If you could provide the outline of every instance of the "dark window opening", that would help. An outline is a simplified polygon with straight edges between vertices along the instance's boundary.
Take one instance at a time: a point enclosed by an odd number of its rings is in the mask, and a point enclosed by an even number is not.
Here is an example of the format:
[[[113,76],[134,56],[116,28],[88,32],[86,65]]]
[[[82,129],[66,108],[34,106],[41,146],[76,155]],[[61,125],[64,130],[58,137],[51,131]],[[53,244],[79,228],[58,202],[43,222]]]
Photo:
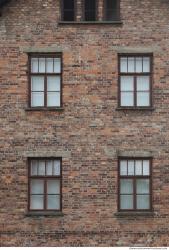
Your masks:
[[[84,16],[85,21],[96,21],[96,0],[85,0],[84,5],[84,10],[85,8],[84,13],[85,11]]]
[[[63,10],[62,17],[63,21],[74,21],[75,19],[75,11],[74,0],[63,0]]]
[[[119,18],[119,11],[118,0],[105,0],[105,18],[107,21],[118,20]]]

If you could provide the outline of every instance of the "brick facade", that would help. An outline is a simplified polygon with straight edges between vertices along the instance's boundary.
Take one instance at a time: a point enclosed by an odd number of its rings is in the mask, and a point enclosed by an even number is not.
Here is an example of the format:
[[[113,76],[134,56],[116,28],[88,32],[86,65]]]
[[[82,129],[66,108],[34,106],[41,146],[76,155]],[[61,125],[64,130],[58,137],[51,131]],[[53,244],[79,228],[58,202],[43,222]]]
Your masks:
[[[168,140],[169,114],[168,110],[169,102],[169,26],[168,22],[169,10],[169,3],[165,0],[121,0],[121,24],[59,24],[60,16],[59,0],[13,0],[1,9],[0,26],[0,181],[0,246],[164,246],[169,245],[169,193],[169,144]],[[130,214],[118,215],[117,210],[117,162],[119,156],[153,156],[153,213]],[[63,52],[63,110],[55,111],[28,111],[28,52]],[[63,170],[63,194],[62,203],[63,207],[61,215],[41,216],[27,215],[28,191],[28,157],[62,157]],[[117,110],[118,96],[118,53],[153,53],[153,110]],[[99,17],[101,21],[102,5],[102,0],[99,3]]]

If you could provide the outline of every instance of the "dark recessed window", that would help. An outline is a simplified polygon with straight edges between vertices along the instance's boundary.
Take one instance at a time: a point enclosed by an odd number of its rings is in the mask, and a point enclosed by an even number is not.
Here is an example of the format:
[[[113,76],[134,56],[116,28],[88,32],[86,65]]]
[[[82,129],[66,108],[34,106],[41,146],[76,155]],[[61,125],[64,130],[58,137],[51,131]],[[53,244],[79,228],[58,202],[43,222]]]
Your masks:
[[[58,55],[48,55],[44,54],[46,55],[32,55],[30,58],[30,91],[29,106],[33,108],[45,108],[60,107],[61,105],[61,55],[57,56]]]
[[[84,0],[84,20],[87,21],[96,21],[96,0]]]
[[[135,158],[137,159],[119,159],[119,202],[118,207],[119,205],[119,211],[128,211],[137,210],[148,211],[152,210],[152,204],[151,199],[152,201],[151,176],[151,159],[145,158],[140,158],[142,159]]]
[[[108,21],[118,20],[119,18],[119,0],[105,0],[105,20]]]
[[[31,159],[29,162],[29,210],[34,211],[61,211],[61,180],[62,182],[61,175],[61,159],[45,159],[41,158],[43,159]]]
[[[65,21],[74,21],[75,19],[75,0],[63,0],[62,3],[62,20]]]
[[[120,55],[119,58],[119,106],[122,107],[131,107],[136,108],[140,107],[144,108],[153,106],[152,105],[152,92],[152,56],[148,55]]]

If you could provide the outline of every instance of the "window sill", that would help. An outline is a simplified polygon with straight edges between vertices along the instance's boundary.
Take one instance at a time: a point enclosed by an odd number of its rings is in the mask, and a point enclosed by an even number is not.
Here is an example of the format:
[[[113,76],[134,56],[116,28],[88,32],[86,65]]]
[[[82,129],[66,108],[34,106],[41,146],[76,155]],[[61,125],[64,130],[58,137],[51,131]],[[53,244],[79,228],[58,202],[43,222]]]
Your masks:
[[[58,24],[63,25],[89,25],[91,24],[98,25],[102,24],[100,25],[108,25],[106,24],[113,25],[111,24],[117,25],[121,25],[122,23],[122,21],[118,20],[116,21],[59,21]]]
[[[132,216],[134,217],[137,216],[135,217],[139,216],[148,217],[152,217],[154,216],[154,212],[152,211],[127,211],[125,212],[118,212],[114,214],[116,217],[125,217]]]
[[[47,212],[43,211],[42,212],[40,211],[30,211],[25,214],[27,217],[32,217],[36,216],[34,217],[38,216],[37,217],[41,216],[45,216],[46,218],[46,216],[51,217],[49,216],[54,217],[60,217],[64,216],[63,212],[58,212],[60,211],[56,212],[58,211],[55,212],[51,211],[53,212],[49,211],[45,211]]]
[[[125,110],[129,110],[136,111],[140,110],[147,111],[153,111],[156,109],[152,107],[120,107],[116,108],[117,111],[122,110],[122,111]]]
[[[58,107],[54,108],[37,108],[39,107],[35,108],[30,108],[32,107],[28,108],[25,108],[25,111],[62,111],[65,109],[62,107],[60,107],[56,108]]]

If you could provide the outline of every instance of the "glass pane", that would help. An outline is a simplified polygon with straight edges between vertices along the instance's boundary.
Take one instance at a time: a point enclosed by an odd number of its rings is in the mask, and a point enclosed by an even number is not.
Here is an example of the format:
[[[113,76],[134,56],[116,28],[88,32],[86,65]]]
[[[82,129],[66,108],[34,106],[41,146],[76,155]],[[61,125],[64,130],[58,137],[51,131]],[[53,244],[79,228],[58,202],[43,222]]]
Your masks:
[[[54,209],[59,210],[60,208],[60,195],[48,195],[47,198],[47,209]]]
[[[38,58],[32,58],[31,61],[31,72],[33,73],[37,73],[38,71]]]
[[[54,106],[59,107],[60,105],[60,92],[48,92],[47,95],[47,106],[49,107],[53,107]]]
[[[121,91],[134,91],[134,78],[131,76],[122,76],[121,79]]]
[[[36,160],[32,160],[31,163],[31,175],[37,175],[38,171],[38,161]]]
[[[31,180],[30,186],[31,185],[30,189],[30,193],[33,194],[43,194],[44,192],[44,181],[42,180]]]
[[[63,0],[63,3],[64,9],[73,9],[74,7],[74,0]]]
[[[46,58],[46,72],[49,73],[53,73],[54,68],[53,65],[54,67],[53,62],[53,58]]]
[[[49,76],[51,77],[47,77],[47,90],[50,91],[60,91],[60,76]]]
[[[47,193],[50,194],[60,194],[60,180],[48,180],[47,183]]]
[[[55,58],[54,61],[54,73],[61,73],[61,59],[59,58]]]
[[[136,160],[135,163],[135,175],[142,175],[142,160]]]
[[[132,92],[121,92],[121,106],[133,106],[134,104],[134,93]]]
[[[123,175],[121,176],[126,175],[127,175],[127,161],[125,160],[121,160],[120,163],[120,175]]]
[[[30,200],[30,209],[43,209],[44,208],[43,205],[43,195],[31,195]]]
[[[38,175],[45,175],[45,161],[39,161],[39,166]]]
[[[47,161],[46,164],[46,174],[48,175],[52,175],[53,173],[52,174],[53,166],[53,161],[51,160],[52,161]]]
[[[123,194],[132,194],[133,192],[133,181],[131,180],[125,179],[121,179],[120,182],[120,193]]]
[[[137,195],[137,202],[136,200],[137,205],[137,209],[150,209],[150,198],[149,197],[151,196],[147,195]]]
[[[142,70],[142,57],[136,57],[136,72],[138,73],[142,72],[143,68]]]
[[[34,91],[44,91],[44,77],[38,76],[34,76],[32,77],[31,78],[31,90]]]
[[[150,87],[149,86],[149,76],[140,76],[138,77],[137,78],[137,91],[149,91]]]
[[[120,62],[120,71],[123,72],[127,72],[127,57],[121,57]]]
[[[143,163],[143,175],[150,175],[150,164],[149,160],[144,160]]]
[[[45,73],[45,58],[39,58],[39,72],[41,73]]]
[[[54,163],[54,175],[60,175],[60,161],[59,160],[55,160]]]
[[[120,195],[120,208],[123,209],[133,209],[133,195]]]
[[[44,106],[44,92],[32,92],[31,95],[31,106],[34,107],[40,107]]]
[[[150,58],[148,57],[144,57],[143,60],[143,72],[150,72]]]
[[[136,182],[136,193],[139,194],[149,194],[149,179],[137,179]]]
[[[137,92],[137,106],[149,106],[150,104],[150,95],[148,91],[148,93],[146,92]]]
[[[129,160],[128,163],[128,175],[134,175],[134,161],[133,160]]]
[[[135,62],[134,57],[129,57],[128,60],[128,72],[135,72]]]

